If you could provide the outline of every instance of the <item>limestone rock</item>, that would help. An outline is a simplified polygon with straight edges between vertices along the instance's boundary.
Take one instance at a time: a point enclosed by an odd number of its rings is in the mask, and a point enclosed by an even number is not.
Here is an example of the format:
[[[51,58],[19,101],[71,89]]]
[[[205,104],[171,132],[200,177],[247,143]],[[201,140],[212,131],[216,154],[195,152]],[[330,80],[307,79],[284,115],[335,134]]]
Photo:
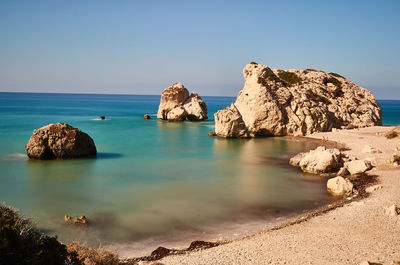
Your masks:
[[[30,139],[26,147],[28,157],[32,159],[64,159],[88,157],[96,156],[97,152],[94,142],[89,135],[67,124],[59,123],[55,124],[50,124],[41,128],[34,130],[33,134]]]
[[[187,113],[185,109],[181,106],[179,106],[175,108],[168,112],[167,117],[168,120],[171,121],[184,121],[186,119]]]
[[[372,186],[368,187],[364,190],[368,193],[371,193],[377,190],[382,189],[382,185],[374,185]]]
[[[234,104],[238,111],[237,115],[241,117],[248,132],[248,137],[263,136],[305,135],[317,132],[329,131],[334,128],[349,127],[357,128],[382,124],[382,110],[371,92],[336,74],[313,70],[284,70],[271,69],[267,66],[254,63],[246,65],[243,71],[245,81],[244,88],[240,91]],[[216,127],[235,128],[235,126],[219,125],[220,122],[229,122],[229,119],[215,119]],[[221,132],[217,135],[224,137],[235,137],[236,133],[226,130]]]
[[[346,167],[341,167],[343,168],[340,168],[337,174],[337,176],[345,176],[350,174]]]
[[[335,196],[338,196],[349,195],[352,193],[353,189],[353,185],[350,180],[344,178],[340,176],[337,177],[333,178],[332,178],[328,180],[327,185],[327,191],[331,194]]]
[[[306,153],[301,153],[297,155],[290,160],[291,165],[298,166],[303,170],[301,171],[318,174],[337,172],[339,168],[343,167],[342,153],[337,149],[327,149],[323,146],[319,146],[319,147]]]
[[[187,113],[187,119],[191,121],[199,121],[207,119],[207,107],[206,105],[200,96],[196,93],[192,93],[190,97],[185,101],[183,106]]]
[[[192,93],[189,97],[189,92],[182,84],[178,82],[167,88],[162,92],[160,103],[157,115],[157,118],[165,120],[176,121],[182,121],[186,119],[193,121],[199,121],[207,119],[207,107],[205,103],[202,99],[197,93]],[[184,109],[184,112],[181,110]]]
[[[365,145],[363,149],[362,150],[363,153],[368,153],[372,154],[381,153],[383,152],[381,151],[380,150],[376,148],[371,146],[372,145]]]
[[[168,112],[169,112],[175,108],[182,105],[188,99],[189,95],[189,91],[179,82],[178,82],[167,88],[162,92],[160,103],[157,115],[157,118],[166,120]]]
[[[217,136],[232,138],[237,137],[248,137],[248,132],[242,117],[237,109],[233,103],[231,106],[219,111],[214,114],[215,122],[215,132]]]
[[[347,168],[351,175],[363,173],[372,168],[370,161],[366,160],[354,160],[352,161],[346,162],[345,166]]]
[[[400,208],[395,205],[391,205],[391,206],[386,208],[386,214],[390,216],[398,216],[400,213]]]

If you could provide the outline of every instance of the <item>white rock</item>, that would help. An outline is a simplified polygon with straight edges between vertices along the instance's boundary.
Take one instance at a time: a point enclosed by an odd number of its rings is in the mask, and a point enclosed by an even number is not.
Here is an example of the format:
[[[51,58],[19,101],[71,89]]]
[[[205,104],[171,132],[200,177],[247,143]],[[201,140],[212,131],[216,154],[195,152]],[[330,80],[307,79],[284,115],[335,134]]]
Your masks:
[[[346,167],[341,167],[343,168],[340,168],[337,174],[337,176],[345,176],[350,174]]]
[[[168,120],[171,121],[184,121],[186,119],[187,113],[185,109],[181,106],[179,106],[175,108],[168,112],[167,117]]]
[[[348,195],[352,193],[353,189],[353,185],[350,180],[344,178],[339,176],[339,177],[332,178],[328,180],[327,185],[327,191],[331,194],[335,196],[339,196]]]
[[[366,160],[354,160],[345,163],[346,168],[347,168],[351,175],[363,173],[372,168],[370,161]]]
[[[230,137],[228,138],[237,137],[248,137],[248,132],[245,125],[241,115],[240,114],[234,104],[231,104],[231,106],[219,111],[214,114],[215,124],[215,131],[216,135],[223,137]]]
[[[183,105],[184,102],[188,99],[189,95],[189,94],[188,90],[184,87],[182,83],[178,82],[167,88],[163,91],[161,96],[160,103],[157,115],[157,118],[162,119],[167,119],[167,116],[170,111],[179,106]]]
[[[316,147],[317,148],[306,153],[301,153],[297,155],[290,160],[290,164],[295,165],[293,166],[298,166],[305,172],[313,173],[317,174],[335,172],[343,166],[343,161],[341,156],[341,152],[337,149],[327,149],[323,146]]]
[[[255,63],[247,64],[243,71],[245,82],[243,89],[238,94],[235,104],[248,132],[249,137],[276,135],[304,135],[319,132],[330,131],[334,127],[363,127],[383,124],[381,110],[372,93],[365,89],[344,78],[335,76],[322,71],[284,70],[271,69],[267,66]],[[229,122],[230,119],[221,119],[215,120],[216,127],[235,128],[235,126],[219,125],[220,122]],[[226,130],[226,137],[231,137],[235,134]],[[289,84],[287,76],[296,82]]]
[[[200,96],[196,93],[192,93],[188,99],[184,102],[183,106],[186,111],[188,120],[194,121],[198,121],[207,119],[207,107],[206,105]]]
[[[387,215],[392,216],[398,216],[400,212],[400,209],[395,205],[391,205],[391,206],[386,208],[385,210]]]
[[[381,153],[383,152],[381,151],[380,150],[375,148],[375,147],[370,146],[372,145],[365,145],[363,149],[362,150],[363,153],[368,153],[372,154]]]
[[[377,190],[382,189],[382,185],[374,185],[372,186],[368,187],[364,190],[368,193],[371,193]]]

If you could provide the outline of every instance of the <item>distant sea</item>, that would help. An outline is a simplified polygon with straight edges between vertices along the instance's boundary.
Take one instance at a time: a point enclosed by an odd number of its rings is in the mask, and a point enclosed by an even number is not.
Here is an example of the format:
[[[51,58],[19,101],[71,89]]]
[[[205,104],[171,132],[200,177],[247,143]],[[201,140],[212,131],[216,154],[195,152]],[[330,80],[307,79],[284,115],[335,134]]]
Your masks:
[[[208,107],[210,121],[174,123],[157,120],[156,115],[160,97],[140,95],[48,94],[41,93],[0,93],[0,201],[17,208],[25,215],[30,216],[41,230],[49,234],[57,234],[62,241],[82,240],[92,245],[123,244],[146,242],[157,245],[157,238],[170,238],[187,232],[195,240],[208,233],[212,227],[244,224],[250,220],[272,220],[329,202],[332,198],[326,194],[325,179],[302,174],[284,163],[290,155],[311,148],[313,144],[293,139],[277,138],[254,139],[250,140],[209,138],[207,134],[214,129],[213,114],[235,101],[234,97],[203,97]],[[24,147],[35,129],[56,122],[67,123],[86,132],[94,139],[99,153],[97,159],[89,159],[58,161],[28,161]],[[390,100],[380,100],[385,125],[396,125],[400,123],[400,101]],[[63,224],[64,213],[74,216],[85,215],[93,222],[88,228],[79,228]],[[152,120],[143,120],[143,114],[150,114]],[[99,120],[101,115],[107,116],[105,121]]]

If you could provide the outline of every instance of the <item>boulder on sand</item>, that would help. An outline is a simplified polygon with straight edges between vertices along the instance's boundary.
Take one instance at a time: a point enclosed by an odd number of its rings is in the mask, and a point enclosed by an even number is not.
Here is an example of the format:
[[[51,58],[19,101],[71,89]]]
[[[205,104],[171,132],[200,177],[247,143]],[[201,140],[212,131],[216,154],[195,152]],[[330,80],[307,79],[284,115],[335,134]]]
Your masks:
[[[160,103],[157,115],[157,118],[165,120],[174,121],[182,121],[186,119],[186,118],[191,121],[199,121],[207,119],[207,107],[205,103],[202,99],[197,93],[192,93],[189,97],[189,91],[179,82],[167,88],[162,92]]]
[[[33,134],[30,139],[26,147],[28,157],[32,159],[39,159],[43,160],[52,159],[65,159],[91,157],[96,156],[97,152],[93,139],[87,134],[67,124],[61,123],[50,124],[41,128],[34,130]]]
[[[371,162],[367,160],[354,160],[345,163],[345,167],[347,168],[351,175],[363,173],[372,168]]]
[[[315,149],[305,153],[300,153],[289,160],[291,165],[301,167],[302,171],[310,173],[319,174],[330,173],[337,172],[343,165],[343,158],[340,150],[336,149],[327,149],[323,146],[320,146]]]
[[[338,196],[349,195],[352,193],[353,189],[353,185],[350,180],[344,178],[340,176],[337,177],[333,178],[332,178],[328,180],[327,185],[327,191],[331,194],[335,196]]]

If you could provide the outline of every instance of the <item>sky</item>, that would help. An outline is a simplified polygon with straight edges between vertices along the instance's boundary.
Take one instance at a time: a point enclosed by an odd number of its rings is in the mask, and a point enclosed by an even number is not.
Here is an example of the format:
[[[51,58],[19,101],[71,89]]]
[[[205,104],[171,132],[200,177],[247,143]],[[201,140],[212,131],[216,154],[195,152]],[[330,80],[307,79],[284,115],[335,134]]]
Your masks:
[[[236,96],[244,84],[242,69],[248,63],[253,61],[280,69],[303,69],[310,68],[339,73],[355,83],[372,91],[378,99],[400,99],[400,1],[339,0],[335,1],[266,1],[217,1],[163,1],[147,0],[143,1],[125,0],[112,1],[68,0],[36,1],[0,0],[0,91],[31,92],[139,94],[159,94],[168,86],[178,81],[182,82],[190,91],[195,91],[202,95]]]

